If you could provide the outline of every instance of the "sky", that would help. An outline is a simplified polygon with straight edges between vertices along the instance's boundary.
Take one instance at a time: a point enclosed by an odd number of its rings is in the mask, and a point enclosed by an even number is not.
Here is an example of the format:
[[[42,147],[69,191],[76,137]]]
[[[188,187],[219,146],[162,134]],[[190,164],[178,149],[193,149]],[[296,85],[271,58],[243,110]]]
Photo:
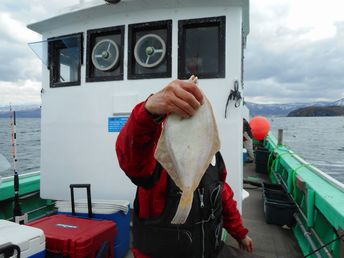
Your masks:
[[[325,101],[334,101],[344,97],[344,0],[315,1],[311,0],[250,0],[250,32],[245,53],[245,87],[244,92],[245,100],[261,104]],[[41,76],[41,62],[26,43],[40,41],[40,36],[26,28],[26,25],[54,15],[62,8],[80,2],[77,0],[0,0],[0,106],[11,104],[40,104]]]

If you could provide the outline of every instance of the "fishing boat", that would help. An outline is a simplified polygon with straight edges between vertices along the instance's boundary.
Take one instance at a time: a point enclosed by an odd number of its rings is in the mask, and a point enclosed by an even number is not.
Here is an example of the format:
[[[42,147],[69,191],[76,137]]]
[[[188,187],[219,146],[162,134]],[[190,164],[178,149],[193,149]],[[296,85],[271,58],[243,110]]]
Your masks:
[[[221,149],[229,174],[227,179],[233,190],[238,207],[255,243],[255,254],[265,257],[344,257],[343,231],[344,227],[344,186],[302,159],[278,141],[271,133],[256,145],[266,152],[265,172],[255,171],[256,164],[244,164],[242,150],[242,118],[248,116],[243,100],[245,94],[244,83],[244,52],[249,32],[249,0],[243,0],[168,0],[109,0],[86,2],[82,1],[77,5],[69,7],[56,16],[28,25],[28,28],[42,35],[42,41],[29,44],[42,61],[41,167],[40,171],[19,176],[19,198],[21,212],[16,221],[32,222],[63,210],[65,203],[71,201],[70,184],[90,185],[93,201],[100,200],[104,203],[110,203],[116,200],[126,200],[132,206],[136,188],[119,167],[114,148],[117,136],[127,120],[134,106],[175,79],[188,79],[193,73],[199,77],[199,85],[212,104],[222,144]],[[14,177],[2,178],[0,185],[0,220],[13,220]],[[293,204],[293,210],[285,203],[263,198],[264,181],[279,185]],[[278,214],[290,213],[292,223],[283,228]],[[128,246],[120,257],[132,257]],[[227,244],[233,244],[233,240],[224,233],[223,238]],[[74,198],[79,200],[84,199],[84,193],[78,191]]]

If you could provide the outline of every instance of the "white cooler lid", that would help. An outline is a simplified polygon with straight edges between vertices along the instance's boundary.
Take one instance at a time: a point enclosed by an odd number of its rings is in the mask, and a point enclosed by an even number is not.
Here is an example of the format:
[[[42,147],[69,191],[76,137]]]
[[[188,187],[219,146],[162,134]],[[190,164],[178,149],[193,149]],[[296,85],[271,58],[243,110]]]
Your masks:
[[[127,214],[129,209],[129,203],[131,203],[127,200],[98,200],[100,199],[92,201],[92,209],[93,213],[102,214],[110,214],[115,213],[119,211],[121,211]],[[79,213],[86,213],[88,212],[87,201],[86,199],[79,199],[75,201],[75,211]],[[69,201],[56,201],[55,205],[58,209],[59,212],[71,212],[71,202]]]
[[[11,243],[19,246],[21,250],[21,257],[27,257],[38,253],[45,250],[45,239],[44,232],[40,229],[24,225],[20,225],[16,223],[5,220],[0,220],[0,245],[10,242]]]

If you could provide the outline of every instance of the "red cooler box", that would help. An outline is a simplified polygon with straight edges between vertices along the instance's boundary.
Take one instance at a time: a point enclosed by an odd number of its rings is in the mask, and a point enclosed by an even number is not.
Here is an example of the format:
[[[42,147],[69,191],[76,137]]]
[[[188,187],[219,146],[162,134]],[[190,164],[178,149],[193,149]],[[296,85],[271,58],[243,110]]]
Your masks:
[[[56,255],[65,257],[74,258],[97,257],[114,257],[114,243],[117,232],[116,224],[112,221],[104,220],[96,220],[73,217],[69,215],[58,214],[38,220],[29,224],[30,226],[42,229],[44,231],[46,239],[46,245],[47,257],[56,257]]]

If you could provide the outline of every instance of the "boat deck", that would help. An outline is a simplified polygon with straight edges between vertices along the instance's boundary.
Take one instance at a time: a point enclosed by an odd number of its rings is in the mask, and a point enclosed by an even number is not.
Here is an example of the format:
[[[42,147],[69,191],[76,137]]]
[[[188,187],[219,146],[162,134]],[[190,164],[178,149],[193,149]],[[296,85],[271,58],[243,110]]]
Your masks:
[[[265,222],[263,202],[262,189],[248,184],[244,184],[244,189],[250,193],[249,197],[243,201],[243,214],[244,224],[249,230],[249,236],[253,239],[254,245],[254,254],[267,258],[273,258],[292,257],[294,258],[303,257],[302,253],[294,236],[291,229],[286,229],[276,225],[268,224]],[[252,164],[245,164],[244,169],[244,178],[254,178],[266,181],[269,181],[266,175],[255,173],[255,165],[251,163]],[[235,240],[230,239],[228,244],[236,246]]]
[[[303,257],[302,253],[292,233],[291,229],[286,229],[276,225],[267,224],[265,221],[263,206],[262,188],[254,186],[248,184],[244,184],[244,189],[249,192],[249,197],[243,201],[243,214],[244,224],[249,230],[249,236],[253,239],[254,245],[254,253],[255,257],[270,258],[283,258],[292,257],[294,258]],[[254,164],[245,164],[244,169],[244,178],[248,178],[267,181],[269,180],[265,175],[256,173]],[[226,244],[237,247],[236,241],[232,238],[228,237]],[[133,258],[133,254],[130,251],[125,258]],[[242,257],[240,254],[238,257]]]

